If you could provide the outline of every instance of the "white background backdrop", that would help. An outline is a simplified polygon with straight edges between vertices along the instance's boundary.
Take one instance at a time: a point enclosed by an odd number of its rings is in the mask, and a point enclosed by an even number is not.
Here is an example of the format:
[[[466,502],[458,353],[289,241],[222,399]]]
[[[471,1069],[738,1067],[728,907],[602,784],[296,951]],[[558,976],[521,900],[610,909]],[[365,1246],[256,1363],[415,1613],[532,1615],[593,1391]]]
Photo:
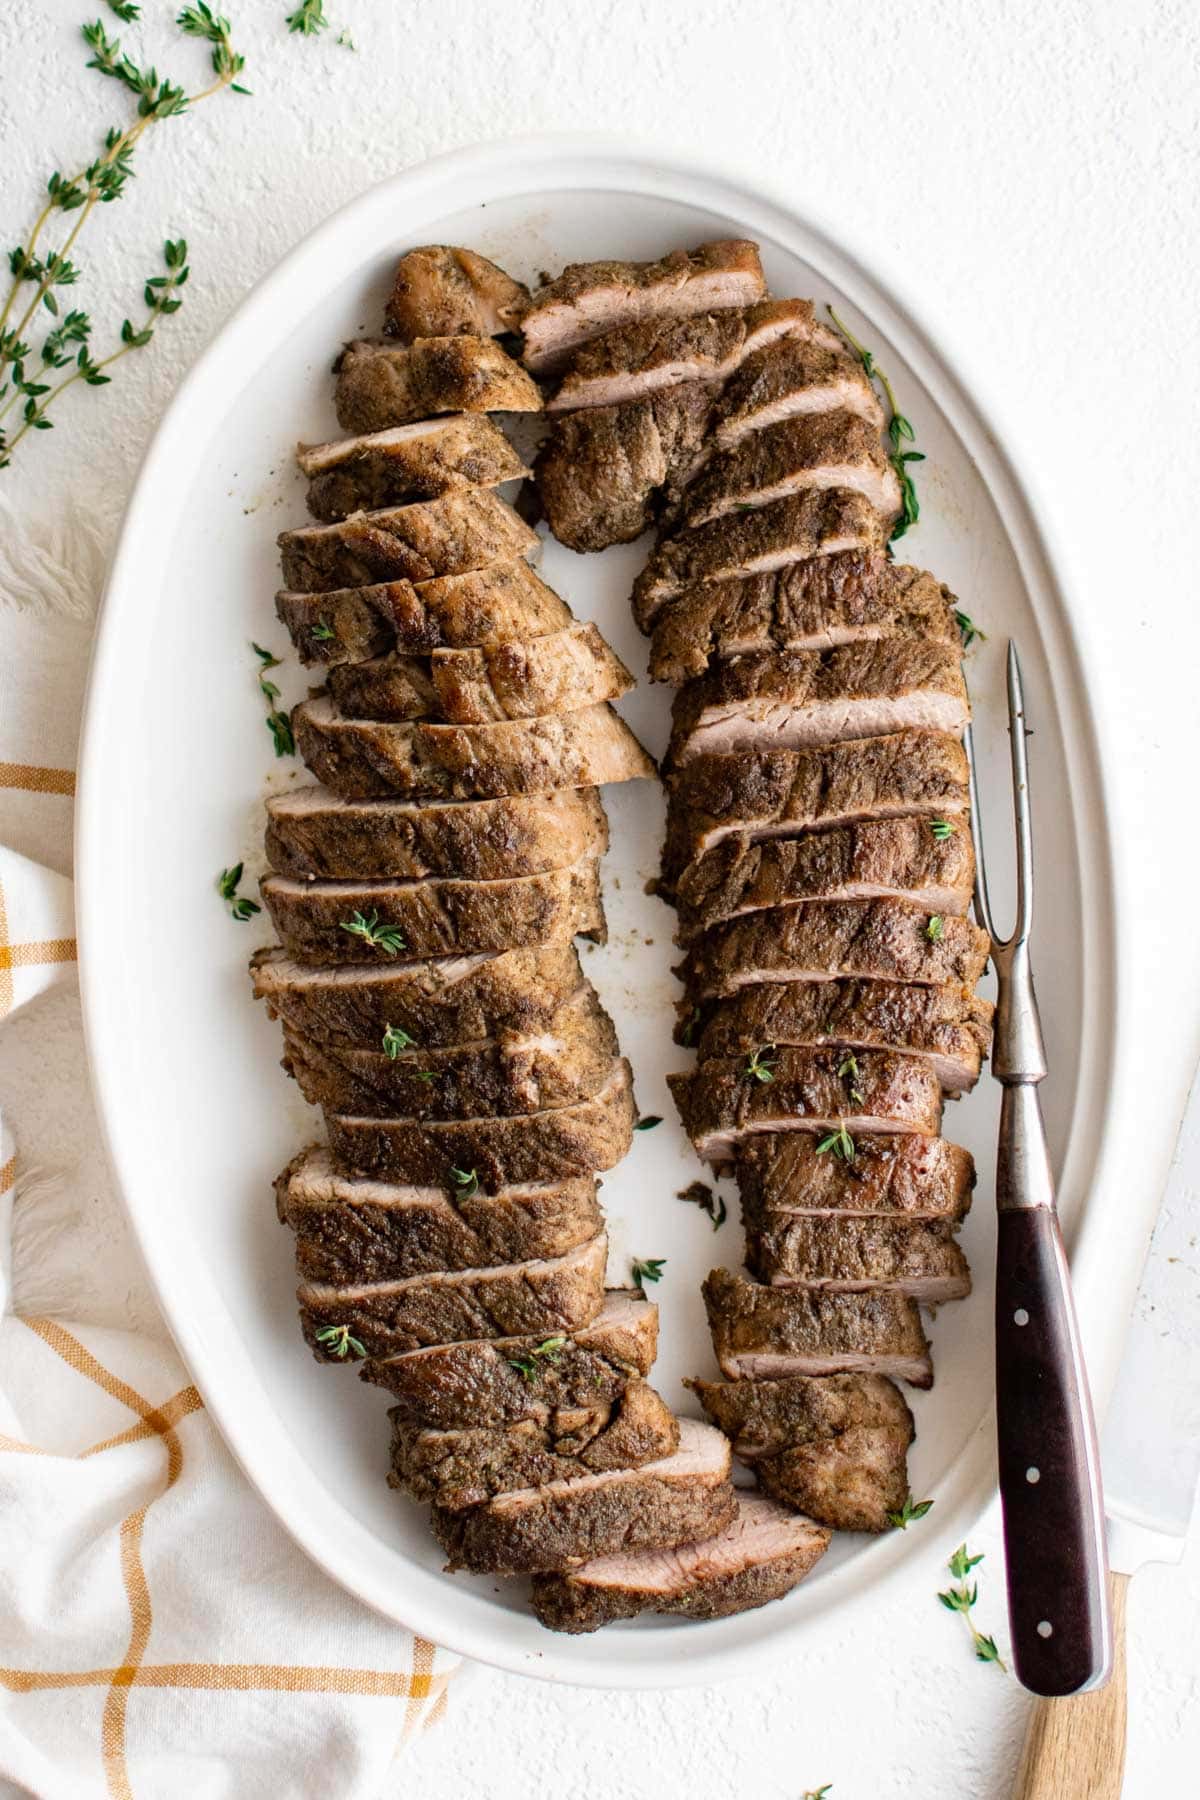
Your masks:
[[[1065,554],[1099,716],[1114,753],[1118,830],[1134,892],[1127,953],[1133,1003],[1124,1026],[1144,1053],[1144,1081],[1127,1102],[1144,1115],[1147,1183],[1159,1182],[1200,1038],[1200,947],[1188,904],[1200,885],[1196,822],[1200,641],[1192,528],[1200,477],[1194,439],[1200,364],[1200,19],[1187,0],[991,0],[812,0],[800,5],[674,0],[532,0],[508,9],[476,1],[326,0],[335,28],[349,27],[357,50],[285,34],[285,0],[229,0],[255,98],[226,97],[153,133],[130,196],[88,232],[86,297],[101,341],[137,303],[165,234],[188,236],[193,273],[184,308],[104,391],[77,393],[0,488],[33,519],[51,520],[76,496],[115,523],[147,440],[179,377],[247,289],[304,232],[372,181],[444,148],[502,134],[576,127],[655,137],[766,175],[804,210],[835,220],[911,293],[978,381]],[[397,1783],[429,1800],[648,1799],[684,1788],[697,1800],[743,1791],[760,1800],[791,1800],[828,1781],[835,1800],[1006,1795],[1026,1707],[1012,1680],[971,1661],[964,1630],[935,1603],[946,1552],[933,1513],[914,1542],[909,1587],[878,1613],[869,1637],[829,1630],[820,1652],[750,1685],[646,1698],[557,1691],[479,1670],[456,1690],[447,1724],[411,1752]],[[51,168],[81,162],[121,99],[83,66],[81,0],[8,0],[0,15],[0,204],[6,245],[26,227]],[[1200,1744],[1200,1547],[1195,1534],[1182,1571],[1147,1570],[1132,1589],[1130,1800],[1193,1792]],[[87,1279],[119,1296],[122,1315],[150,1306],[119,1214],[97,1167]],[[23,1093],[21,1132],[70,1131],[79,1151],[97,1156],[88,1122],[58,1120],[41,1082],[20,1080],[21,1028],[6,1034],[4,1080]],[[169,0],[144,0],[146,58],[195,86],[204,53],[172,32]],[[1161,1324],[1198,1342],[1196,1268],[1180,1267]],[[985,1526],[980,1622],[1006,1641],[995,1536]],[[80,1057],[72,999],[53,1018],[63,1068]],[[175,724],[203,733],[202,699],[174,681]]]

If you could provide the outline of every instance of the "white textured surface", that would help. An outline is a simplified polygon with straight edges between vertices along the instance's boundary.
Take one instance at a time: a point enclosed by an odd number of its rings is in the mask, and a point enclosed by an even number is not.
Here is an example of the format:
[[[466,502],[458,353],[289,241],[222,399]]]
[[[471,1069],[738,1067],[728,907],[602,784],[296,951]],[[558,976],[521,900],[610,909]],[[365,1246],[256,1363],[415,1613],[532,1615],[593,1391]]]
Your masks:
[[[254,99],[228,98],[155,133],[129,198],[99,218],[81,247],[89,306],[108,329],[135,308],[165,231],[188,235],[193,271],[185,308],[105,391],[78,394],[0,483],[34,517],[78,492],[115,518],[145,443],[179,375],[249,286],[300,234],[372,180],[443,148],[507,132],[585,127],[654,134],[761,170],[877,252],[980,376],[1018,460],[1039,492],[1085,610],[1085,639],[1102,718],[1119,744],[1121,838],[1139,881],[1129,1031],[1146,1050],[1147,1181],[1160,1179],[1199,1036],[1200,953],[1194,932],[1179,933],[1173,894],[1197,890],[1194,778],[1200,637],[1190,525],[1200,469],[1193,443],[1200,351],[1194,292],[1200,269],[1200,26],[1190,5],[1010,1],[1001,11],[958,0],[863,6],[612,0],[537,0],[502,13],[471,0],[433,9],[351,0],[331,14],[354,29],[358,52],[285,36],[283,0],[235,8]],[[830,1632],[819,1664],[781,1668],[775,1682],[647,1699],[559,1692],[479,1671],[454,1701],[447,1726],[414,1751],[401,1779],[432,1800],[507,1800],[537,1792],[620,1800],[688,1787],[701,1800],[733,1789],[784,1800],[831,1780],[834,1795],[992,1796],[1007,1793],[1025,1706],[1011,1682],[970,1660],[961,1627],[935,1604],[944,1554],[935,1510],[923,1524],[908,1596],[880,1614],[870,1641]],[[11,0],[0,22],[5,230],[15,239],[54,163],[82,162],[122,97],[83,69],[73,0]],[[1182,1571],[1146,1570],[1132,1590],[1130,1799],[1190,1791],[1200,1739],[1200,1553],[1195,1534]],[[109,1284],[136,1313],[148,1304],[136,1259],[101,1171],[91,1123],[55,1114],[53,1087],[20,1051],[54,1023],[57,1067],[79,1060],[74,1002],[60,997],[6,1033],[0,1083],[21,1136],[95,1167],[95,1205],[61,1243],[83,1283]],[[203,53],[174,39],[167,4],[147,0],[147,56],[173,71],[200,68]],[[1176,1264],[1161,1309],[1164,1328],[1197,1336],[1197,1269]],[[163,672],[177,725],[202,731],[202,704],[180,672]],[[984,1629],[1003,1620],[998,1564],[988,1558],[980,1607]]]

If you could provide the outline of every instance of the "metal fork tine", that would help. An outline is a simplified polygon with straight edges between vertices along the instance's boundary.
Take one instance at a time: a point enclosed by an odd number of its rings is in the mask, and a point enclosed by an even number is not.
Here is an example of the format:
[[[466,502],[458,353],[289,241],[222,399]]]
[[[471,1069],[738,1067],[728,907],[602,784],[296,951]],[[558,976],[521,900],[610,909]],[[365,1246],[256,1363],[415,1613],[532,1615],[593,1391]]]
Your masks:
[[[1010,944],[1023,944],[1030,934],[1033,908],[1033,857],[1031,811],[1029,802],[1027,745],[1022,674],[1015,643],[1011,639],[1008,644],[1007,677],[1011,762],[1014,794],[1013,799],[1016,833],[1017,916]]]
[[[991,912],[984,851],[982,819],[972,729],[969,721],[965,728],[963,742],[968,762],[970,822],[975,858],[974,904],[978,923],[993,941],[997,938]]]

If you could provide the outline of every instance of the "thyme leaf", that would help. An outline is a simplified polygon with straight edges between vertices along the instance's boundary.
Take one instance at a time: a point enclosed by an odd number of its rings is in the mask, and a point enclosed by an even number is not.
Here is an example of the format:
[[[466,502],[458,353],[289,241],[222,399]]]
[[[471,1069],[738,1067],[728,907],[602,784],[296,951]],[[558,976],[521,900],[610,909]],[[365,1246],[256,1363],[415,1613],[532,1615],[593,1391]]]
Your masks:
[[[934,1503],[932,1499],[915,1502],[910,1489],[906,1494],[903,1504],[899,1511],[886,1513],[887,1522],[895,1529],[906,1530],[910,1523],[927,1515]]]
[[[856,1146],[844,1123],[840,1122],[836,1130],[829,1133],[817,1144],[815,1154],[820,1155],[831,1153],[839,1160],[852,1164],[856,1155]]]
[[[335,633],[325,620],[321,620],[312,626],[310,634],[314,640],[321,642],[331,641],[335,638]]]
[[[531,1349],[528,1355],[521,1355],[507,1359],[509,1363],[526,1381],[531,1383],[537,1379],[541,1372],[539,1364],[543,1362],[557,1363],[568,1341],[566,1334],[559,1334],[548,1338]]]
[[[634,1285],[644,1292],[645,1282],[657,1283],[661,1278],[667,1259],[642,1259],[634,1258],[631,1262],[631,1274]]]
[[[941,941],[944,935],[944,922],[942,916],[934,914],[930,916],[925,928],[925,936],[932,944]]]
[[[635,1132],[640,1132],[652,1130],[662,1123],[662,1117],[658,1115],[643,1115],[638,1119],[633,1128]]]
[[[285,18],[289,33],[296,33],[307,36],[315,36],[328,27],[329,21],[324,12],[323,0],[302,0],[297,9]]]
[[[918,521],[920,513],[919,501],[915,486],[908,472],[908,464],[925,460],[924,454],[914,449],[906,450],[901,445],[915,443],[915,432],[910,420],[900,411],[891,381],[877,362],[872,352],[851,333],[830,305],[827,309],[836,329],[857,355],[868,380],[878,384],[886,399],[889,411],[887,431],[890,447],[889,459],[898,481],[901,501],[900,512],[891,532],[889,542],[895,542],[905,535]]]
[[[960,632],[963,648],[967,649],[976,638],[981,642],[986,641],[987,634],[977,627],[969,615],[957,608],[954,613],[955,622]]]
[[[954,834],[955,828],[951,822],[943,819],[935,819],[930,822],[930,831],[935,840],[944,841]]]
[[[770,1083],[775,1079],[774,1070],[774,1045],[765,1045],[757,1048],[748,1054],[743,1072],[746,1077],[762,1084]]]
[[[452,1182],[460,1197],[465,1199],[471,1197],[477,1192],[479,1185],[479,1179],[475,1169],[465,1170],[458,1167],[452,1167],[450,1173]]]
[[[350,1354],[363,1359],[368,1355],[362,1342],[352,1335],[348,1325],[330,1325],[318,1329],[315,1335],[316,1341],[324,1349],[327,1356],[343,1360]]]
[[[415,1040],[401,1027],[395,1027],[389,1024],[385,1029],[382,1039],[382,1047],[390,1059],[395,1060],[403,1050],[414,1046]]]
[[[937,1598],[946,1609],[962,1615],[970,1632],[973,1650],[978,1661],[996,1664],[1002,1671],[1007,1669],[999,1653],[994,1637],[978,1630],[971,1616],[971,1612],[978,1599],[978,1583],[967,1579],[971,1571],[984,1560],[983,1554],[971,1557],[964,1542],[954,1551],[948,1562],[949,1571],[955,1579],[955,1585],[938,1592]]]
[[[381,925],[377,911],[373,910],[368,918],[356,910],[349,921],[339,921],[339,928],[382,950],[389,956],[395,956],[406,947],[405,939],[398,929]]]
[[[721,1227],[728,1217],[728,1211],[724,1198],[705,1183],[700,1181],[694,1181],[685,1189],[678,1192],[676,1197],[683,1201],[697,1205],[711,1219],[714,1232]]]
[[[246,922],[261,911],[261,906],[250,898],[238,895],[237,890],[243,874],[243,863],[239,862],[229,868],[222,870],[217,880],[217,890],[222,900],[227,903],[231,917],[238,922]]]

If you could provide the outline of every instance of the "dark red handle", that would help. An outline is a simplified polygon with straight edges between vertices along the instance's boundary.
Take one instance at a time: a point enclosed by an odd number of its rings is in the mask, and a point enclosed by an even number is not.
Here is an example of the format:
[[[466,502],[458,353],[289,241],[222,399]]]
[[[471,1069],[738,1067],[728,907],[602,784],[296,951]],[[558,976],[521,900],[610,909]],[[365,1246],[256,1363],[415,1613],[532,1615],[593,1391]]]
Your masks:
[[[1094,1427],[1070,1289],[1070,1279],[1055,1213],[1047,1206],[999,1211],[996,1291],[996,1379],[1000,1489],[1003,1507],[1010,1624],[1015,1671],[1023,1685],[1042,1696],[1064,1696],[1104,1680],[1112,1657],[1102,1503]]]

